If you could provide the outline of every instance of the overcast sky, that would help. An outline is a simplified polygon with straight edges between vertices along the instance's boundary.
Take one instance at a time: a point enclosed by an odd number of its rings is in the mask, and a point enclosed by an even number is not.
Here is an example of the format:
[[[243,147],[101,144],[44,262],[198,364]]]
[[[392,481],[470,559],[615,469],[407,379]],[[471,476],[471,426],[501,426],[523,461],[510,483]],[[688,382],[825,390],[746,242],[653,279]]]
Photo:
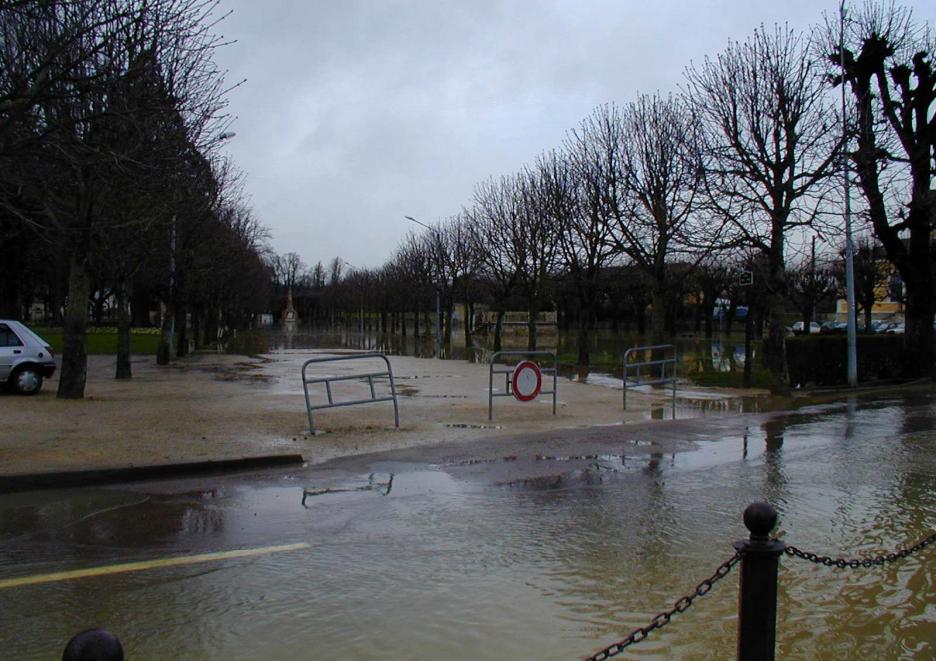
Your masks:
[[[237,41],[216,54],[231,83],[246,78],[246,83],[229,95],[236,136],[223,147],[246,174],[246,189],[256,216],[272,231],[272,247],[279,253],[295,251],[310,265],[339,256],[359,268],[382,265],[408,231],[421,229],[402,218],[407,214],[429,224],[453,215],[471,202],[474,184],[490,176],[513,173],[543,150],[559,146],[565,134],[602,102],[628,103],[639,92],[676,92],[687,64],[717,54],[731,39],[743,40],[760,24],[786,23],[798,29],[821,22],[823,10],[838,13],[838,3],[801,0],[571,0],[567,1],[475,0],[324,0],[292,1],[221,0],[221,8],[234,11],[220,26],[225,37]],[[935,24],[936,1],[909,2],[917,18]]]

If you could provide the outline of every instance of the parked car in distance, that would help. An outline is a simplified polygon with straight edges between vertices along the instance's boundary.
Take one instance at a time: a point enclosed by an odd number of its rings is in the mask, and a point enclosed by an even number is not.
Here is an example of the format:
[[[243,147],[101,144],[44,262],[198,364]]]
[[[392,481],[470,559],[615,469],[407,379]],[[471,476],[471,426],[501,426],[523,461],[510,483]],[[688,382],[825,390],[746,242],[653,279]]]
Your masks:
[[[792,332],[797,335],[807,334],[804,328],[804,324],[801,320],[793,324],[791,328]],[[808,332],[810,334],[816,334],[820,333],[821,329],[820,325],[816,322],[810,322]]]
[[[884,332],[891,334],[903,334],[905,331],[905,325],[903,322],[899,322],[890,325],[888,329]]]
[[[891,327],[895,325],[892,322],[884,320],[876,320],[872,321],[871,328],[873,333],[887,333]]]
[[[847,322],[839,321],[828,321],[821,324],[820,332],[824,334],[839,334],[847,332]]]
[[[0,319],[0,382],[20,394],[33,395],[39,392],[44,378],[52,376],[56,368],[53,352],[49,343],[18,321]]]

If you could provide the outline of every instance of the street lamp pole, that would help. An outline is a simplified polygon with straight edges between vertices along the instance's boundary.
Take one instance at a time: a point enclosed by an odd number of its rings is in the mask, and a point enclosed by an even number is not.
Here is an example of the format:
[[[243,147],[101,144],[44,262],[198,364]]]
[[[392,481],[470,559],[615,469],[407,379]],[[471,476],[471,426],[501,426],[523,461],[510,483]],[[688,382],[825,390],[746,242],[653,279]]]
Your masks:
[[[175,303],[175,290],[176,268],[175,260],[176,244],[176,214],[172,215],[170,242],[170,268],[169,291],[169,302],[167,306],[167,313],[170,317],[170,326],[168,340],[168,353],[170,360],[173,354],[176,319],[174,307]]]
[[[845,0],[841,1],[840,8],[840,65],[842,73],[841,88],[842,132],[843,143],[842,148],[842,160],[844,199],[844,213],[846,244],[845,249],[846,271],[847,333],[847,374],[849,387],[856,387],[858,382],[857,368],[856,321],[853,246],[851,224],[849,167],[847,148],[848,144],[846,110],[846,87],[844,55]]]
[[[435,358],[441,358],[441,314],[440,293],[441,287],[437,284],[435,288],[436,307],[435,330]],[[410,216],[404,216],[404,218],[421,226],[432,232],[441,248],[441,237],[438,230]]]
[[[359,308],[359,332],[361,336],[361,343],[363,349],[365,344],[364,337],[364,317],[363,294],[363,289],[361,295],[362,296],[361,301]],[[345,260],[341,260],[349,267],[354,271],[361,271],[359,269],[349,262]]]

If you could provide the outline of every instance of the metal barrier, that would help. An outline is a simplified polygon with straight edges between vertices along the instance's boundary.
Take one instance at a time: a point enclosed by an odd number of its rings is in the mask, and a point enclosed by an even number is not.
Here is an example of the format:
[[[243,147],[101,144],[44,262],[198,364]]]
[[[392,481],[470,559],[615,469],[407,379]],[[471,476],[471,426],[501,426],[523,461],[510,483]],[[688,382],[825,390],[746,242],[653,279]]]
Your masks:
[[[664,384],[672,384],[673,411],[675,416],[677,369],[677,358],[675,346],[670,344],[633,347],[625,351],[623,358],[623,407],[626,411],[627,401],[628,377],[630,373],[630,368],[637,368],[635,373],[636,379],[635,386]],[[635,362],[628,360],[634,355],[641,355],[648,351],[663,351],[664,357],[660,359],[641,360]],[[648,380],[641,380],[641,367],[655,366],[660,365],[660,374]],[[672,366],[671,374],[667,376],[667,364]],[[671,351],[671,355],[667,357],[666,353]]]
[[[558,367],[556,353],[545,351],[526,351],[512,350],[510,351],[500,351],[493,353],[490,359],[489,374],[489,420],[493,420],[493,397],[511,397],[515,395],[511,391],[511,379],[514,370],[513,366],[495,370],[495,365],[498,358],[502,356],[515,356],[519,357],[546,356],[551,357],[553,366],[549,368],[540,368],[541,374],[547,375],[551,374],[553,378],[553,386],[551,391],[540,390],[539,394],[552,394],[552,413],[556,414],[557,381]],[[494,394],[493,379],[495,374],[505,374],[505,392]]]
[[[387,401],[392,401],[394,408],[395,426],[399,428],[399,414],[392,369],[389,361],[384,353],[364,353],[351,355],[309,359],[302,365],[302,378],[309,423],[310,433],[315,433],[312,411],[324,409]],[[307,367],[311,364],[352,360],[372,359],[380,358],[387,364],[387,370],[383,372],[374,372],[314,378],[307,378],[306,373]],[[339,402],[334,401],[331,384],[337,381],[357,380],[366,378],[370,391],[371,398]],[[325,383],[328,404],[312,405],[309,396],[309,385]],[[378,397],[375,390],[374,379],[389,377],[390,392],[389,396]]]

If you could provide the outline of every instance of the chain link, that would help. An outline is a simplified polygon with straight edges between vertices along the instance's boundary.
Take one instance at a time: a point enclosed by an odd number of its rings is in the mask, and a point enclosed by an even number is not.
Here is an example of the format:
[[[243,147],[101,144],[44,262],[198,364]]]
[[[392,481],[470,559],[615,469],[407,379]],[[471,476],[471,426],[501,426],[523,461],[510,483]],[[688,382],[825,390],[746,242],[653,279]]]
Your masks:
[[[671,609],[660,613],[653,617],[649,624],[644,627],[639,627],[630,632],[626,638],[599,651],[587,657],[582,661],[603,661],[619,654],[627,647],[646,639],[653,630],[661,628],[669,623],[674,615],[685,612],[692,604],[695,598],[703,596],[711,590],[714,584],[726,576],[741,559],[740,552],[734,555],[719,566],[713,575],[699,583],[693,592],[680,598],[676,601]]]
[[[912,546],[882,555],[866,558],[833,558],[829,556],[821,556],[814,553],[802,550],[789,544],[784,551],[787,555],[806,560],[821,565],[839,568],[866,568],[874,566],[880,566],[906,557],[921,550],[936,541],[936,533],[932,533]]]
[[[645,640],[653,630],[661,628],[670,623],[674,615],[685,612],[693,603],[694,599],[706,595],[718,581],[725,577],[741,559],[741,554],[737,553],[718,567],[712,576],[699,583],[693,592],[678,599],[671,609],[660,613],[653,617],[647,626],[634,629],[623,639],[583,659],[583,661],[603,661],[622,653],[628,646]],[[802,550],[792,545],[787,545],[784,552],[788,555],[815,563],[840,568],[853,568],[878,566],[907,557],[936,542],[936,531],[910,547],[874,557],[849,559],[818,555],[814,553]]]

